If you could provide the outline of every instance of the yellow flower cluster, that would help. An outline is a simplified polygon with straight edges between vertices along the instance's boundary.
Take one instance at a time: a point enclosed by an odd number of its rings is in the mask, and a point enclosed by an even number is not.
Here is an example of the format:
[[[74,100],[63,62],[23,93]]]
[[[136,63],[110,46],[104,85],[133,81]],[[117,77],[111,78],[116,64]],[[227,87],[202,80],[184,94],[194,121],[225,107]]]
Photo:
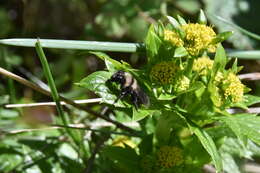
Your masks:
[[[187,90],[189,87],[190,83],[190,79],[185,76],[183,76],[183,77],[179,79],[176,83],[176,90],[177,92],[181,92]]]
[[[227,99],[230,95],[233,103],[238,103],[236,102],[242,101],[243,97],[244,90],[244,86],[241,82],[239,78],[233,73],[229,73],[226,78],[223,82],[224,90],[224,95],[226,99]]]
[[[195,71],[199,73],[201,75],[205,75],[207,74],[207,70],[212,69],[214,61],[210,59],[210,58],[206,56],[203,56],[199,58],[194,60],[193,67],[192,66],[193,71]]]
[[[216,35],[212,28],[208,26],[201,24],[197,24],[189,23],[191,24],[182,25],[182,29],[184,30],[186,35],[185,38],[185,47],[190,54],[194,56],[198,55],[201,51],[202,50],[207,50],[210,52],[215,52],[216,50],[216,45],[212,44],[211,45],[212,40],[216,37]]]
[[[182,164],[184,160],[183,158],[183,154],[181,149],[177,147],[171,146],[164,146],[160,148],[157,154],[158,160],[159,165],[162,167],[166,168],[170,168],[174,166],[178,166]]]
[[[168,62],[164,61],[164,62],[159,63],[153,66],[150,73],[150,78],[156,82],[163,85],[172,83],[177,70],[179,69],[174,62]]]
[[[164,40],[168,41],[177,47],[184,46],[189,53],[194,56],[197,56],[202,50],[206,50],[212,53],[216,51],[216,45],[211,43],[216,36],[216,34],[212,28],[203,24],[194,23],[190,23],[181,26],[184,32],[185,32],[185,37],[183,41],[180,36],[175,31],[167,30],[164,31]]]
[[[167,42],[168,41],[175,46],[179,47],[184,45],[184,42],[183,41],[176,32],[168,30],[165,30],[164,33],[164,38]]]

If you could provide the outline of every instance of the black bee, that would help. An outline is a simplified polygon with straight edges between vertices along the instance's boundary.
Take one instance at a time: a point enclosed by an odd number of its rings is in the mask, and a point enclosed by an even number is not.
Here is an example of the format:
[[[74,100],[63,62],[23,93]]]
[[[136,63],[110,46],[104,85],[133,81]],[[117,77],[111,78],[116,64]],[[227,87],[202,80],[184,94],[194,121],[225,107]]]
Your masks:
[[[120,99],[121,99],[126,96],[129,95],[131,96],[132,103],[133,103],[136,109],[138,109],[139,108],[141,104],[148,106],[150,101],[149,102],[149,98],[146,94],[140,87],[137,81],[130,73],[120,70],[113,74],[111,78],[107,81],[110,82],[115,82],[120,84],[121,91],[119,96],[118,97],[115,101],[115,103]]]

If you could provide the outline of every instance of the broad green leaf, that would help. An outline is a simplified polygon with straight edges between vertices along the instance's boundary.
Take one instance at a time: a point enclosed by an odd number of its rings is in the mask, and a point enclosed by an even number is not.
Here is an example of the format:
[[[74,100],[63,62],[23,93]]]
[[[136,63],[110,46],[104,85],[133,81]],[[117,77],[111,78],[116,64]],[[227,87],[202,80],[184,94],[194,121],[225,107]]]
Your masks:
[[[231,116],[225,117],[218,118],[222,121],[229,126],[236,135],[240,138],[243,138],[241,139],[242,141],[245,137],[250,139],[256,143],[260,145],[260,117],[256,116],[252,114],[237,114]]]
[[[177,57],[183,57],[188,55],[188,54],[187,50],[183,47],[179,47],[175,49],[174,54],[174,58]]]
[[[105,147],[102,152],[102,153],[110,159],[114,161],[119,163],[122,167],[128,170],[130,171],[128,172],[140,172],[138,171],[139,163],[139,158],[134,149],[130,148],[126,148],[110,146],[109,147]]]
[[[214,44],[220,43],[226,40],[231,36],[232,36],[233,32],[231,31],[225,31],[227,32],[223,32],[217,35],[216,38],[213,39],[211,43]]]
[[[116,101],[117,96],[113,94],[110,90],[107,85],[107,80],[111,77],[112,73],[104,71],[98,71],[91,74],[85,78],[80,81],[81,82],[77,84],[80,86],[86,88],[94,92],[102,98],[104,102],[110,104],[114,104],[115,99]],[[124,107],[120,100],[114,105]]]
[[[58,150],[58,155],[61,156],[66,157],[72,160],[75,160],[75,162],[78,158],[79,157],[77,152],[74,150],[72,146],[67,143],[63,143],[63,145],[62,143]]]
[[[243,158],[252,159],[252,157],[254,154],[251,150],[251,146],[254,146],[254,144],[253,142],[249,140],[248,143],[249,144],[245,146],[242,141],[237,138],[235,137],[237,136],[231,137],[225,136],[227,137],[223,138],[222,143],[219,149],[219,150],[221,154],[226,153],[231,154],[233,156]]]
[[[223,69],[224,69],[226,65],[227,61],[227,59],[226,55],[225,50],[221,44],[218,44],[218,45],[215,56],[214,60],[213,69],[215,72],[218,68]]]
[[[162,42],[158,36],[156,35],[154,25],[151,25],[148,32],[147,36],[145,40],[145,44],[148,57],[149,62],[150,61],[153,61],[153,59],[158,53],[160,47],[162,43]]]
[[[222,170],[222,161],[215,144],[211,137],[212,136],[209,136],[207,132],[201,129],[190,124],[189,124],[191,131],[195,133],[195,134],[198,138],[203,146],[209,154],[211,157],[216,168],[217,172],[221,172]]]
[[[147,116],[152,115],[155,111],[156,110],[141,109],[135,110],[137,109],[133,108],[133,115],[132,120],[135,121],[139,121],[143,119]]]
[[[241,173],[239,169],[239,165],[236,164],[235,160],[232,156],[231,154],[227,153],[221,153],[221,156],[223,160],[223,170],[227,173]]]
[[[244,95],[243,100],[240,102],[233,104],[232,103],[232,107],[235,107],[247,110],[249,106],[253,105],[254,104],[260,103],[260,97],[258,96],[248,95]],[[249,88],[245,88],[244,90],[248,89]]]
[[[113,72],[114,72],[123,68],[123,65],[119,62],[111,58],[106,54],[101,52],[90,52],[90,53],[95,55],[104,61],[108,70],[108,71]]]
[[[170,135],[173,129],[174,130],[179,129],[186,125],[184,121],[178,117],[176,113],[172,111],[173,112],[168,111],[164,111],[160,116],[156,126],[156,129],[155,134],[158,141],[159,144],[160,142],[160,145],[166,145],[168,144],[170,139]]]

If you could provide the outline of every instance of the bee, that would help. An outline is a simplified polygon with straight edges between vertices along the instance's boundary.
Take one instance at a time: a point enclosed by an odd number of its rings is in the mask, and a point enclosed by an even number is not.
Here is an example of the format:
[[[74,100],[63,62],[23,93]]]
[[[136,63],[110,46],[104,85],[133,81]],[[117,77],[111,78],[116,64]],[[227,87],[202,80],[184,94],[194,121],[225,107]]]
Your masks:
[[[117,98],[114,103],[115,103],[120,99],[121,99],[126,96],[130,95],[131,96],[131,100],[136,109],[137,110],[141,105],[142,104],[146,106],[149,106],[150,101],[148,96],[147,95],[142,89],[139,85],[137,81],[130,73],[120,70],[113,74],[111,78],[107,81],[110,82],[112,82],[119,83],[121,91],[119,96]]]

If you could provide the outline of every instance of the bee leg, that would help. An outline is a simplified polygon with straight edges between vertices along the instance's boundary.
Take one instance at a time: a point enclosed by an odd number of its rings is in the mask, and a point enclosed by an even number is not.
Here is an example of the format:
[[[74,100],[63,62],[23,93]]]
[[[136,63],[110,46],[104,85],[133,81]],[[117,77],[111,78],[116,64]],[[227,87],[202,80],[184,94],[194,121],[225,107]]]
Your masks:
[[[130,92],[129,88],[123,88],[120,94],[114,102],[115,103],[119,100],[126,96],[126,95],[130,94]]]
[[[139,104],[138,99],[138,98],[135,92],[132,92],[131,95],[132,102],[134,105],[136,110],[138,110],[139,106],[138,102]]]

